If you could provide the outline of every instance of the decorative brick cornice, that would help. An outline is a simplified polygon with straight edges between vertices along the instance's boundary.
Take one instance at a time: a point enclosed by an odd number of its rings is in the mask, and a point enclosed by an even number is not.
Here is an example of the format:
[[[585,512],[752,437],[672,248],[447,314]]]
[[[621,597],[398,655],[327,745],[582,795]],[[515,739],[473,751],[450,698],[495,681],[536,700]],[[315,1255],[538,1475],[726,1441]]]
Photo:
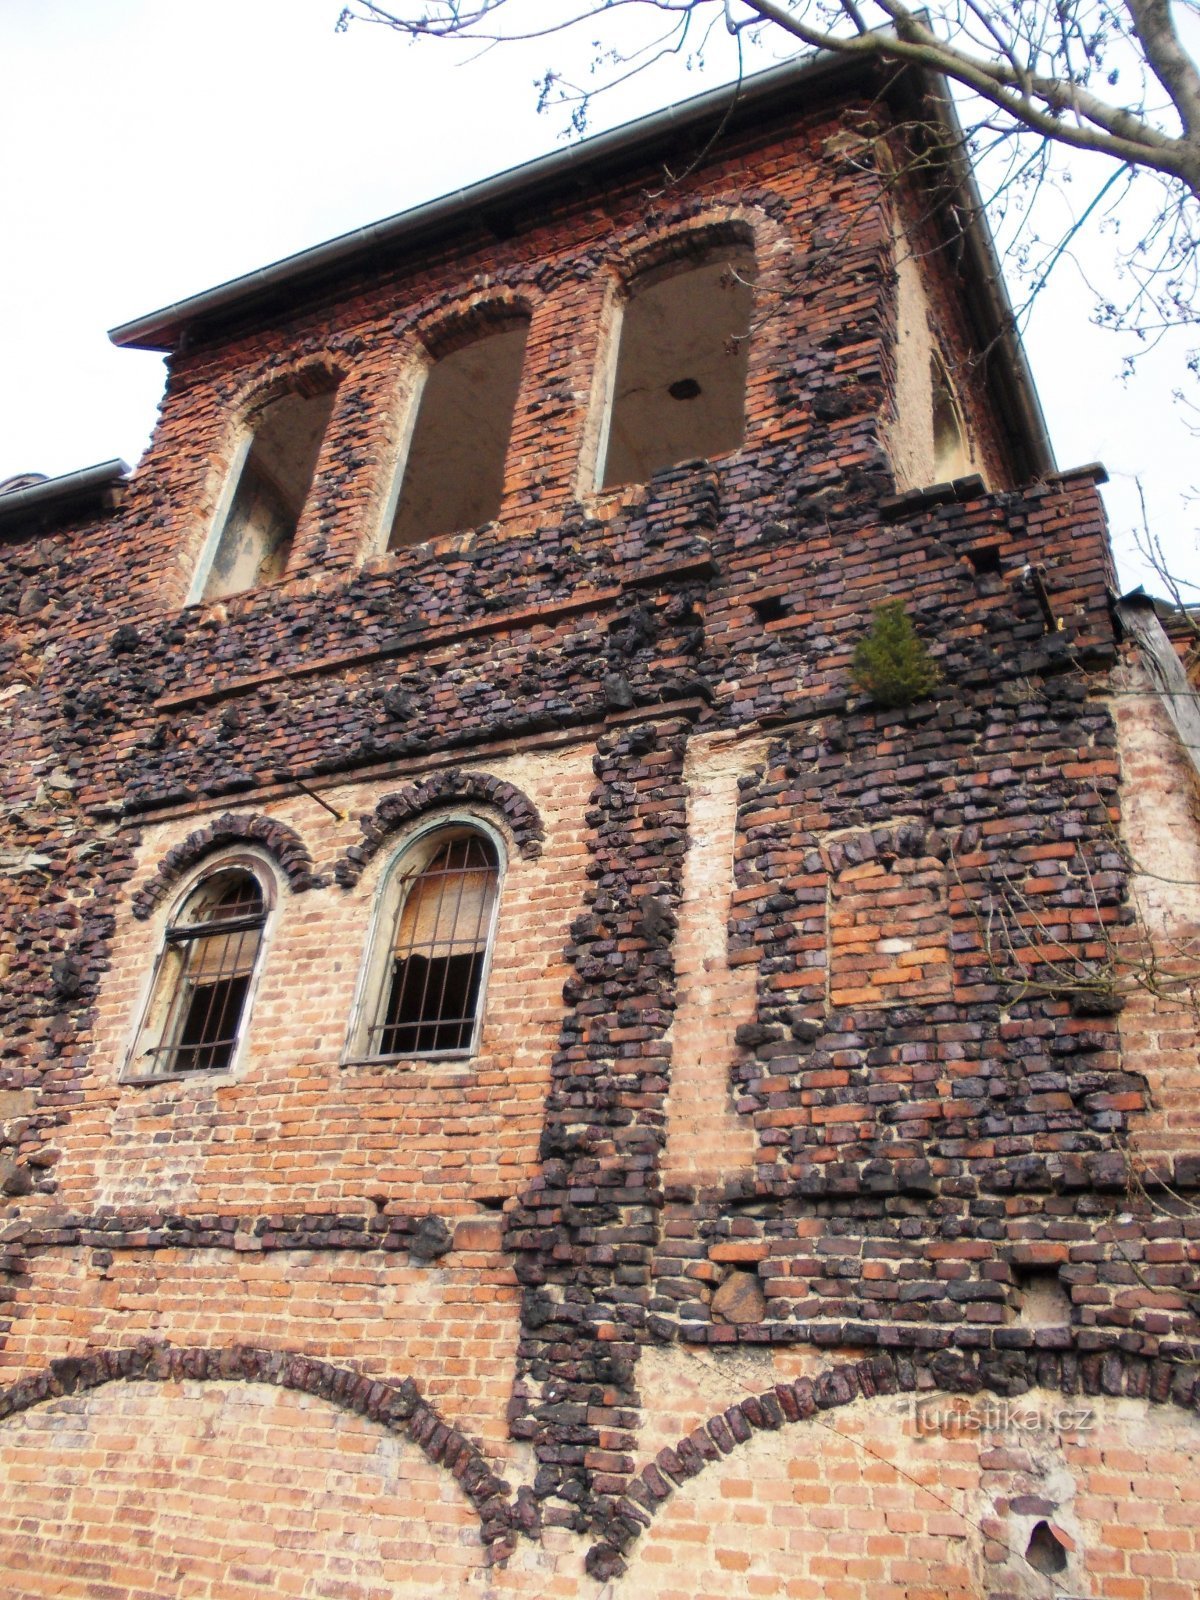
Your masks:
[[[537,1524],[524,1496],[513,1500],[509,1485],[494,1473],[478,1447],[441,1417],[411,1379],[386,1381],[297,1352],[241,1345],[220,1348],[174,1347],[168,1343],[141,1340],[133,1347],[96,1351],[85,1356],[60,1358],[0,1391],[0,1419],[5,1419],[36,1405],[117,1382],[180,1382],[189,1380],[262,1383],[318,1397],[343,1410],[360,1414],[393,1434],[410,1439],[431,1462],[450,1471],[479,1517],[483,1544],[489,1564],[506,1558],[514,1550],[518,1531],[533,1532]]]
[[[453,768],[441,771],[381,799],[372,813],[362,818],[363,843],[350,847],[334,866],[334,878],[344,888],[352,887],[386,840],[418,816],[437,807],[466,801],[484,805],[500,813],[512,832],[522,858],[533,859],[541,853],[544,831],[541,817],[532,802],[514,786],[491,775]]]
[[[133,915],[143,920],[148,918],[182,876],[207,855],[233,845],[251,843],[266,851],[278,864],[293,892],[298,893],[318,885],[321,880],[314,874],[312,857],[298,834],[286,824],[263,816],[226,813],[191,834],[167,853],[154,876],[133,898]]]

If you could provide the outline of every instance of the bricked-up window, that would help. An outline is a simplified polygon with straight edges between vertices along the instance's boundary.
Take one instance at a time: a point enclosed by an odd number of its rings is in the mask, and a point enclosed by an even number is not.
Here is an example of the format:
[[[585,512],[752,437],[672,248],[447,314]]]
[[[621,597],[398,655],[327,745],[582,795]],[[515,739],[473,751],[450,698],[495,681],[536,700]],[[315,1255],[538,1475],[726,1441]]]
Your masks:
[[[527,318],[509,316],[503,322],[442,353],[426,371],[388,540],[388,549],[406,547],[440,535],[472,529],[495,518],[501,509],[506,461],[528,332]]]
[[[328,375],[322,372],[294,391],[282,395],[258,411],[238,453],[231,481],[232,485],[199,597],[209,601],[242,592],[283,576],[287,568],[299,520],[313,480],[317,459],[332,411],[334,396]]]
[[[263,889],[255,874],[245,867],[233,866],[212,872],[186,898],[170,920],[149,1003],[127,1070],[128,1077],[160,1077],[184,1073],[226,1070],[231,1066],[246,1016],[248,998],[262,942],[268,908]]]
[[[621,310],[618,348],[605,434],[601,444],[600,488],[644,482],[656,472],[693,458],[713,458],[737,449],[744,439],[746,386],[753,296],[754,258],[747,246],[717,248],[699,263],[677,261],[638,275]]]
[[[388,880],[368,976],[364,1025],[353,1052],[368,1058],[386,1058],[469,1054],[474,1047],[481,1017],[498,897],[501,860],[497,846],[489,836],[473,827],[438,828],[415,841],[397,861]]]

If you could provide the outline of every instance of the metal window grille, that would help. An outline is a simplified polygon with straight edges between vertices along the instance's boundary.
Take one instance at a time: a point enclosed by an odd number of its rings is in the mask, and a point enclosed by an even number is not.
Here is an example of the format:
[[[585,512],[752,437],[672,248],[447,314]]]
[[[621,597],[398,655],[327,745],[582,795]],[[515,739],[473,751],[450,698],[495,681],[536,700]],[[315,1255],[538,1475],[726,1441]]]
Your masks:
[[[261,888],[251,872],[231,869],[206,880],[187,901],[178,920],[167,931],[163,975],[171,990],[165,1026],[158,1043],[147,1051],[155,1074],[227,1069],[232,1060],[265,923],[266,909]]]
[[[397,900],[389,960],[370,1037],[370,1053],[379,1056],[401,1056],[467,1052],[471,1049],[479,1012],[499,876],[496,850],[483,835],[467,832],[437,839],[426,864],[403,876]]]

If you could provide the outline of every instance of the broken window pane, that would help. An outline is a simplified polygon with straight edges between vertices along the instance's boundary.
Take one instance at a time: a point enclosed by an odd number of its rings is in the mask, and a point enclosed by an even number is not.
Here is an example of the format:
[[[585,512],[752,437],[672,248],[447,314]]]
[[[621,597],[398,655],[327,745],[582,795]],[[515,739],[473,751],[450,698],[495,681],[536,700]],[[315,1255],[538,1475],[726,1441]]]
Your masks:
[[[405,547],[439,535],[471,529],[496,518],[501,506],[507,453],[529,328],[525,320],[495,329],[441,356],[426,373],[387,548]]]
[[[643,482],[656,472],[692,458],[712,458],[737,449],[743,442],[754,263],[748,248],[734,247],[715,252],[701,265],[677,263],[636,279],[622,313],[616,368],[600,488]]]

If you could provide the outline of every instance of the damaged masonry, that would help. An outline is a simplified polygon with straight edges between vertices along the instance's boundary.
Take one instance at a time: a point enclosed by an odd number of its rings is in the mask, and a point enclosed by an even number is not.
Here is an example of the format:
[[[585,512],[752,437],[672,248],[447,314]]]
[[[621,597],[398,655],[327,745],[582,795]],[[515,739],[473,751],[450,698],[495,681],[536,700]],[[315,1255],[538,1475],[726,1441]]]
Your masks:
[[[935,80],[817,59],[687,103],[114,330],[116,343],[172,356],[157,433],[135,473],[118,461],[0,491],[0,1571],[12,1596],[462,1595],[679,1596],[1183,1596],[1196,1590],[1200,1038],[1193,995],[1200,884],[1191,687],[1169,615],[1139,594],[1117,601],[1095,467],[1057,470],[983,227],[956,171],[893,159],[917,121],[951,117]],[[889,602],[895,683],[867,690],[855,655]]]

